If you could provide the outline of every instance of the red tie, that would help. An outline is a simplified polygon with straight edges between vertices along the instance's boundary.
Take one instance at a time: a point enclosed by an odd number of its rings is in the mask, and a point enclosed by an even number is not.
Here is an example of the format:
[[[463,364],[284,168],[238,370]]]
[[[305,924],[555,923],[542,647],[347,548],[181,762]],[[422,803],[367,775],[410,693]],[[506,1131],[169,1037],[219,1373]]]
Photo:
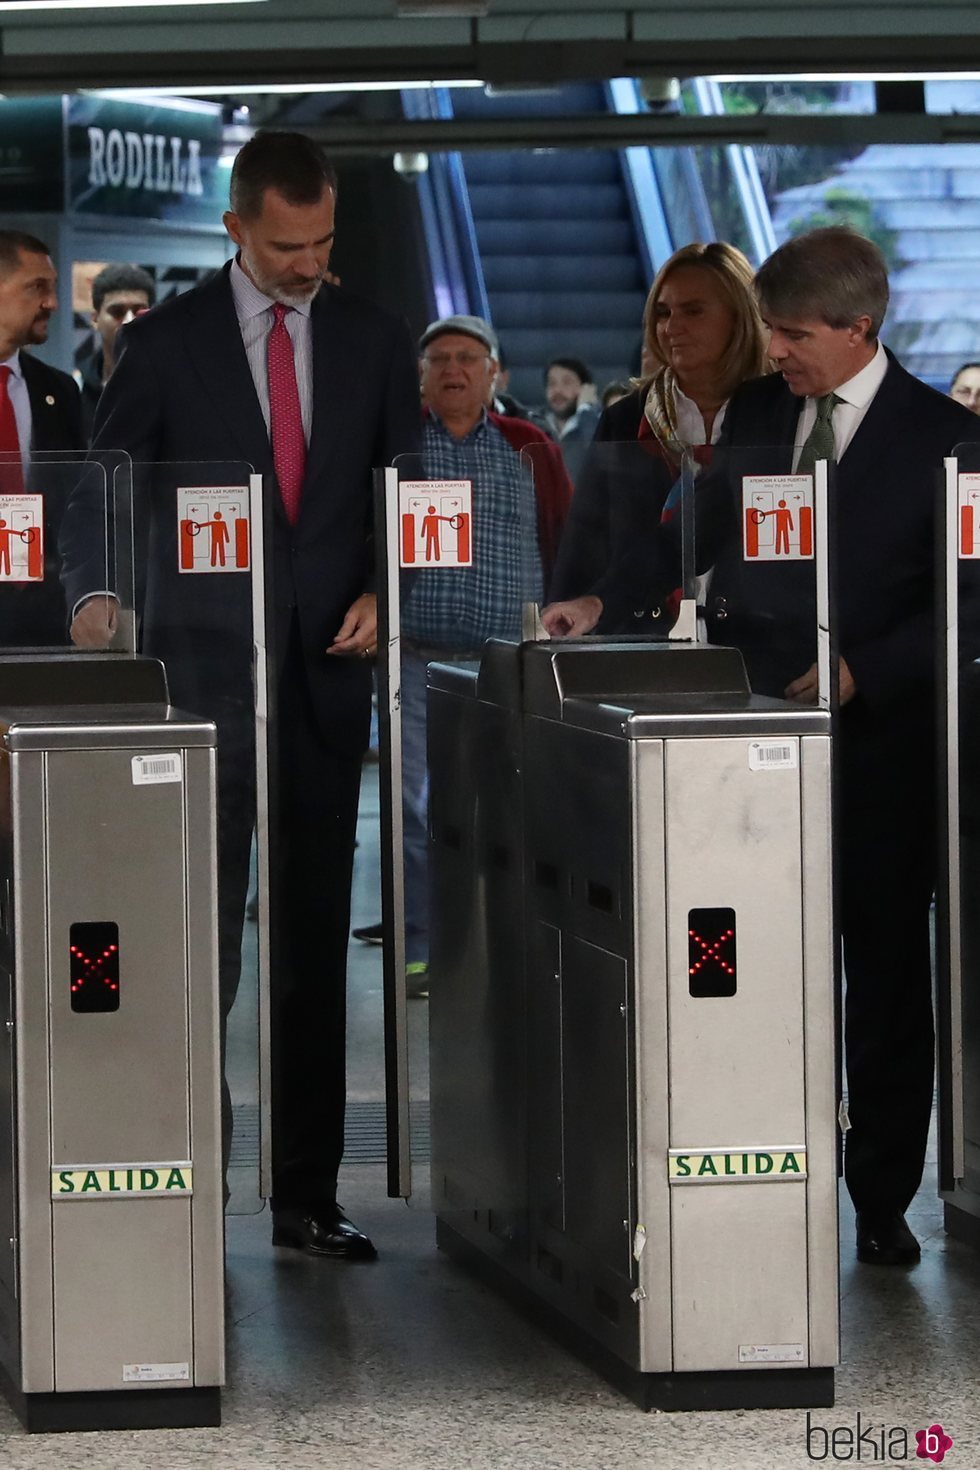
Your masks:
[[[14,369],[5,364],[0,367],[0,489],[4,493],[21,493],[24,488],[20,444],[14,408],[9,395],[9,381]]]
[[[306,460],[306,448],[295,368],[293,345],[284,321],[285,314],[293,309],[277,302],[272,307],[274,322],[268,336],[267,359],[271,435],[274,463],[283,503],[289,523],[294,526],[298,520]]]

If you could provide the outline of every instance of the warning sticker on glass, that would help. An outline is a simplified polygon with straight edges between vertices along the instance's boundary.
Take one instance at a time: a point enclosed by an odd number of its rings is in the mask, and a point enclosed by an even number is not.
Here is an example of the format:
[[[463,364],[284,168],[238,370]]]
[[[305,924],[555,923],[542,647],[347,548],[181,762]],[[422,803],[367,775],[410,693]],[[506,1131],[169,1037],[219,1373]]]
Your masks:
[[[134,785],[170,783],[180,783],[182,779],[182,760],[179,752],[155,754],[144,756],[133,756],[132,761],[132,780]]]
[[[185,488],[177,488],[178,552],[178,570],[182,573],[230,573],[246,571],[250,569],[250,534],[248,508],[248,491],[246,487]]]
[[[129,1364],[123,1365],[122,1374],[122,1382],[188,1382],[190,1377],[188,1361],[181,1363],[163,1363]]]
[[[15,583],[44,581],[44,541],[43,496],[35,494],[0,495],[0,582]]]
[[[794,741],[755,741],[750,743],[748,753],[749,769],[754,771],[769,770],[783,770],[796,769],[798,764],[797,747]]]
[[[768,476],[745,476],[742,481],[744,558],[750,561],[813,560],[813,478],[807,475],[772,475]]]
[[[399,505],[401,536],[400,563],[401,567],[468,567],[472,565],[472,482],[468,480],[432,480],[428,481],[402,481],[399,486]]]

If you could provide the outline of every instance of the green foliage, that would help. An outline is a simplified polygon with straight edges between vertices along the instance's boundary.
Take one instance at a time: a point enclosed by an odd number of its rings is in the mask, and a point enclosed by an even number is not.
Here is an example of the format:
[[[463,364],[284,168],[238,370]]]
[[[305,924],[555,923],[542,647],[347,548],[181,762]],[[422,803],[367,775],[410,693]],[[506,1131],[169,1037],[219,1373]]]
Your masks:
[[[809,230],[831,226],[846,225],[875,242],[882,251],[890,270],[896,270],[906,263],[898,255],[897,232],[882,222],[876,211],[873,203],[864,196],[844,187],[835,185],[827,188],[822,201],[807,214],[795,217],[789,222],[788,231],[790,236],[797,236]]]

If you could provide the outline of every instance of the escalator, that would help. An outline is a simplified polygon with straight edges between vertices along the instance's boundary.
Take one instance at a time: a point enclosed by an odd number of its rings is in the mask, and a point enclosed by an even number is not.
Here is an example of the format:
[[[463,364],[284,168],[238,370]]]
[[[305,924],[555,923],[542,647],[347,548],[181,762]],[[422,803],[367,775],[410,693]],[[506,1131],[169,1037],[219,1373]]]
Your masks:
[[[437,314],[468,310],[491,319],[505,349],[514,395],[531,405],[543,399],[543,368],[555,355],[584,358],[599,385],[638,372],[643,304],[654,272],[676,248],[695,239],[731,238],[759,262],[772,249],[771,227],[749,150],[725,150],[725,200],[708,198],[701,176],[700,150],[684,147],[565,149],[529,148],[433,156],[420,199],[432,265],[433,301]],[[403,93],[407,114],[474,119],[560,117],[646,110],[636,81],[621,80],[504,92],[478,88],[434,89],[427,95]],[[714,111],[714,97],[694,91],[691,102],[700,111]]]

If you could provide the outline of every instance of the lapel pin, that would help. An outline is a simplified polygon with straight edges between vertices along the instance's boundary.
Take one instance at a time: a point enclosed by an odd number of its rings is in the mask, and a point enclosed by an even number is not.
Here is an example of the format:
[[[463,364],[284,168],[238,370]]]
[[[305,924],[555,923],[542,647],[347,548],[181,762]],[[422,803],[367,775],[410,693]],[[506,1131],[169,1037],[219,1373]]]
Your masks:
[[[45,399],[46,404],[49,406],[55,406],[55,399],[53,395],[48,394]]]

